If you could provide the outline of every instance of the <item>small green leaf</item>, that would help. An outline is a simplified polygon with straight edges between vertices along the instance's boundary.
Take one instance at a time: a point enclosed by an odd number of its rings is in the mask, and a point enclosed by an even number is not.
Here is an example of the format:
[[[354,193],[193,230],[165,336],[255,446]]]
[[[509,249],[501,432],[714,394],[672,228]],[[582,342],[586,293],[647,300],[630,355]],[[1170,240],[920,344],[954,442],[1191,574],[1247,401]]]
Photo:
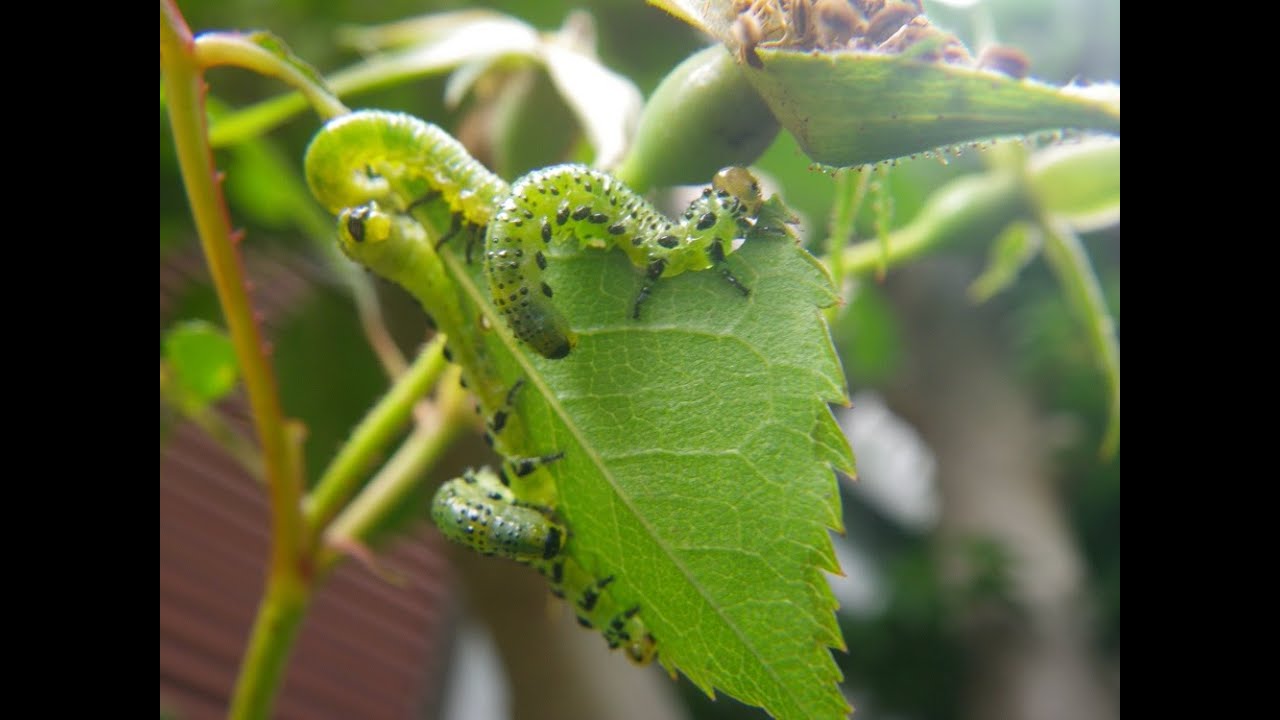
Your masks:
[[[1033,224],[1018,220],[1005,228],[992,244],[987,267],[981,276],[972,283],[969,289],[969,295],[977,303],[984,302],[1011,285],[1021,271],[1039,252],[1042,242],[1040,232]]]
[[[1066,221],[1078,232],[1087,232],[1118,224],[1120,215],[1120,140],[1108,138],[1095,138],[1086,142],[1047,148],[1035,154],[1028,165],[1028,176],[1034,193],[1043,209]]]
[[[171,369],[178,400],[191,410],[198,410],[222,398],[234,388],[238,374],[236,357],[231,341],[221,329],[203,321],[189,321],[179,324],[167,333],[162,344],[162,356]]]

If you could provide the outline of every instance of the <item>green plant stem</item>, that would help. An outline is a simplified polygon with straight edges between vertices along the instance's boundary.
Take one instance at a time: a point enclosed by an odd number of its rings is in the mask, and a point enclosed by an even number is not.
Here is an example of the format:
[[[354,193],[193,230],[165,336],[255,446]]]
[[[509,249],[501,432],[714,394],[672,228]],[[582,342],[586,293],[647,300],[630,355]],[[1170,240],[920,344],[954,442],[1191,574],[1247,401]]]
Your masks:
[[[237,33],[212,32],[201,34],[195,41],[195,61],[203,68],[225,65],[237,66],[257,72],[263,75],[276,78],[298,89],[324,119],[336,117],[351,111],[344,105],[320,83],[318,74],[313,76],[304,70],[299,61],[287,61],[279,52],[275,52],[254,41],[254,36]]]
[[[1069,303],[1085,325],[1089,340],[1108,385],[1108,424],[1100,452],[1104,458],[1112,457],[1118,449],[1120,437],[1120,368],[1119,347],[1114,325],[1099,282],[1080,239],[1063,220],[1046,216],[1040,223],[1045,234],[1044,251],[1046,259],[1061,283]]]
[[[241,370],[256,431],[263,450],[263,463],[272,520],[271,550],[266,590],[232,697],[231,718],[269,718],[281,674],[308,600],[311,574],[303,559],[309,557],[303,538],[300,507],[301,479],[289,442],[274,373],[250,305],[241,260],[235,249],[236,241],[218,184],[206,135],[203,74],[195,55],[192,34],[172,0],[160,1],[160,56],[167,108],[182,176],[197,230]]]
[[[1035,217],[1035,208],[1026,195],[1018,174],[1002,170],[959,178],[938,189],[911,222],[889,233],[887,256],[880,240],[860,242],[843,249],[844,270],[850,275],[864,275],[894,266],[924,254],[952,240],[967,237],[993,238],[1009,221],[1021,217]]]
[[[469,429],[468,393],[461,389],[458,382],[462,369],[453,365],[445,375],[434,404],[434,421],[421,423],[364,489],[329,526],[325,533],[325,541],[319,552],[318,569],[326,573],[343,555],[339,548],[349,541],[365,542],[371,530],[379,526],[422,481],[424,476],[462,433]]]
[[[237,678],[228,717],[234,720],[256,720],[270,717],[272,704],[293,644],[310,601],[311,585],[298,576],[273,574],[269,578],[251,633],[248,647]]]
[[[447,69],[447,64],[424,62],[422,54],[410,51],[371,59],[335,73],[328,80],[328,85],[336,95],[341,96],[393,85],[403,80]],[[225,116],[213,124],[210,133],[210,141],[213,147],[225,147],[265,133],[306,108],[307,100],[302,94],[294,92],[261,102]]]
[[[443,353],[447,337],[438,333],[423,349],[407,371],[366,415],[318,480],[315,489],[307,498],[304,505],[304,516],[313,541],[318,539],[333,518],[362,485],[365,472],[388,444],[410,419],[414,406],[436,383],[447,365]]]
[[[165,86],[168,112],[183,180],[197,230],[241,369],[257,435],[263,450],[264,473],[268,488],[273,526],[270,576],[291,577],[302,574],[297,559],[303,551],[300,508],[301,484],[290,457],[276,379],[247,295],[246,284],[225,204],[215,177],[212,157],[205,138],[202,73],[193,52],[193,37],[172,0],[162,0],[160,7],[160,32],[161,68]]]

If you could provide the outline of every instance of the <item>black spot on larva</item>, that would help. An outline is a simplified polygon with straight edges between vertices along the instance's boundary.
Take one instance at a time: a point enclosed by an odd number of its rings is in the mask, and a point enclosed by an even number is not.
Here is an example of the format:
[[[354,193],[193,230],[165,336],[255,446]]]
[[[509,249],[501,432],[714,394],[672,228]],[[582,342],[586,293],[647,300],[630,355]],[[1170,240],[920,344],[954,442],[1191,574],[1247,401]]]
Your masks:
[[[581,205],[572,212],[571,217],[575,220],[582,220],[588,217],[591,213],[590,207],[586,205]]]
[[[599,593],[591,588],[583,592],[579,605],[582,609],[589,612],[594,608],[599,599]]]
[[[539,269],[545,270],[547,263],[545,257],[541,251],[535,252],[535,261]]]
[[[449,362],[453,362],[453,355],[449,347],[446,345],[443,349],[442,353],[445,360]]]
[[[541,285],[541,290],[544,295],[549,298],[553,297],[552,289],[547,283],[543,282]]]
[[[556,556],[560,549],[560,542],[561,534],[558,528],[552,526],[548,533],[544,547],[543,556],[544,559],[550,559]]]
[[[492,448],[494,444],[494,439],[490,433],[486,432],[483,436],[483,438],[487,445]]]
[[[527,286],[522,286],[519,291],[522,296],[527,295],[529,291]],[[527,303],[522,303],[522,307],[523,306]]]
[[[526,219],[531,219],[534,217],[534,213],[527,209],[524,212],[524,214]]]
[[[562,562],[554,563],[551,569],[551,578],[552,582],[558,585],[563,581],[563,577],[564,563]]]
[[[716,240],[711,243],[708,249],[708,253],[714,263],[724,262],[725,255],[720,241]]]
[[[594,213],[589,216],[588,221],[594,224],[602,224],[610,221],[610,219],[608,215],[604,213]]]
[[[608,232],[613,235],[620,235],[626,233],[626,227],[624,223],[619,222],[609,226],[607,229]]]
[[[584,189],[588,192],[592,192],[593,188],[592,184],[588,181],[582,182]]]
[[[508,296],[508,300],[511,302],[516,302],[519,296],[515,293],[513,293]]]
[[[701,230],[707,229],[714,225],[716,221],[716,217],[714,213],[708,212],[701,216],[696,226],[696,229]]]
[[[642,245],[644,241],[644,238],[638,235],[632,239],[633,246],[638,247]]]
[[[576,619],[579,625],[590,630],[593,626],[588,618],[581,616],[576,616]]]
[[[567,203],[562,203],[557,210],[556,218],[557,224],[564,225],[569,216],[569,208]]]
[[[550,224],[545,220],[544,220],[541,227],[541,237],[544,242],[550,242],[552,233]]]
[[[350,214],[347,220],[347,228],[350,235],[358,244],[364,242],[365,217],[367,214],[366,208],[360,208]]]
[[[560,192],[557,187],[553,186],[550,189],[551,194],[554,196],[559,196]]]
[[[668,249],[673,249],[678,246],[679,242],[678,238],[670,234],[664,235],[658,238],[657,242],[661,246]]]

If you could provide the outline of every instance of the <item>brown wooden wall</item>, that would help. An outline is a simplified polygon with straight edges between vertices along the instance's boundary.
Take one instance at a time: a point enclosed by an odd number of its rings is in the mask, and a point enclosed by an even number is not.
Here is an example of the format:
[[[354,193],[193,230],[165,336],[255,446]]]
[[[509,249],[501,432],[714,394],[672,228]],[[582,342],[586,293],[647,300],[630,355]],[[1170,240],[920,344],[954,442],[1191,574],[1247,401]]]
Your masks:
[[[175,428],[162,448],[160,463],[160,705],[185,720],[224,717],[265,578],[269,521],[264,489],[197,428],[185,423]],[[437,714],[449,634],[452,580],[438,534],[424,526],[392,543],[379,559],[407,579],[403,586],[389,584],[356,562],[346,561],[318,591],[302,627],[275,708],[277,718],[432,718]],[[258,279],[255,305],[264,312],[266,329],[308,290],[308,279],[285,263],[249,256],[251,275]],[[161,321],[176,289],[204,274],[199,258],[184,257],[161,266]],[[223,404],[235,424],[251,436],[243,398],[236,397]]]

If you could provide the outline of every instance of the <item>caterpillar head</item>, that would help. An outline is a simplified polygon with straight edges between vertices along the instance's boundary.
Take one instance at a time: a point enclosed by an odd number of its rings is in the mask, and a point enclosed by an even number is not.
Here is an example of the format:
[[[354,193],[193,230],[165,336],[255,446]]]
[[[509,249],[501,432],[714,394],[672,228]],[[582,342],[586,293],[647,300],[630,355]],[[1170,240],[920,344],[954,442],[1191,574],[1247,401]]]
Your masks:
[[[361,244],[383,242],[389,238],[392,232],[392,219],[389,214],[381,210],[376,202],[370,202],[365,204],[342,210],[339,216],[339,239],[344,249],[350,254],[350,249]]]
[[[764,202],[759,182],[750,171],[742,167],[726,167],[716,173],[712,181],[712,189],[718,193],[726,193],[735,199],[741,204],[746,216],[753,218],[758,214]]]

